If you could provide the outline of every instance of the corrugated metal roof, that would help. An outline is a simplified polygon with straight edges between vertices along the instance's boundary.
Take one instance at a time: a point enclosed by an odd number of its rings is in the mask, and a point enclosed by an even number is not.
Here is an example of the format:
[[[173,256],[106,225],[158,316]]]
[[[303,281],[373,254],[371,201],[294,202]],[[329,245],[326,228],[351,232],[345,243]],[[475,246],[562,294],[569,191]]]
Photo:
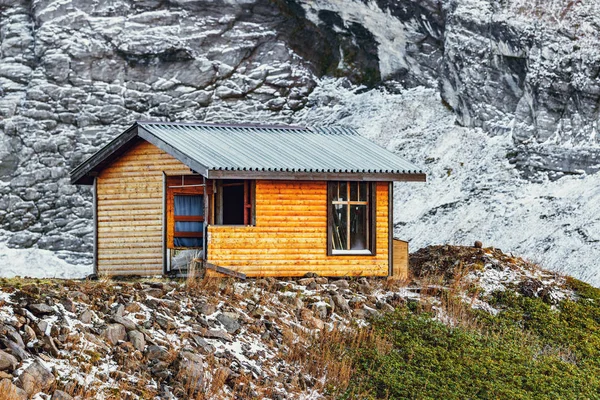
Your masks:
[[[319,128],[311,128],[280,126],[226,125],[194,124],[149,122],[139,122],[138,126],[171,148],[210,171],[250,171],[327,173],[378,173],[401,174],[423,174],[420,168],[364,138],[353,129],[337,127]]]

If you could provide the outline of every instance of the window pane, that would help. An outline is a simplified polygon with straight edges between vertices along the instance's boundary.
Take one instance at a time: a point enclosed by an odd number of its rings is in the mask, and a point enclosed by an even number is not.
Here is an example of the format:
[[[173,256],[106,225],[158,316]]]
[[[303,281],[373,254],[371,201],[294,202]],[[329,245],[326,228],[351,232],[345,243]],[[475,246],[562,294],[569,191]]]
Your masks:
[[[175,236],[177,236],[177,232],[202,232],[203,228],[203,223],[201,222],[192,222],[182,221],[178,221],[176,222],[175,223]]]
[[[181,238],[175,237],[174,240],[174,247],[203,247],[202,238]]]
[[[332,209],[332,225],[333,237],[332,243],[333,249],[338,250],[348,250],[347,227],[347,217],[348,205],[333,204],[335,205],[331,205]]]
[[[337,201],[347,201],[347,183],[345,182],[339,182],[339,193],[338,191]]]
[[[368,201],[368,187],[366,182],[361,182],[359,185],[359,201]]]
[[[350,200],[353,201],[357,201],[358,199],[358,182],[350,182]]]
[[[355,250],[359,250],[368,249],[367,236],[367,205],[352,205],[350,209],[350,249]]]
[[[199,216],[203,215],[203,195],[174,195],[174,216]]]

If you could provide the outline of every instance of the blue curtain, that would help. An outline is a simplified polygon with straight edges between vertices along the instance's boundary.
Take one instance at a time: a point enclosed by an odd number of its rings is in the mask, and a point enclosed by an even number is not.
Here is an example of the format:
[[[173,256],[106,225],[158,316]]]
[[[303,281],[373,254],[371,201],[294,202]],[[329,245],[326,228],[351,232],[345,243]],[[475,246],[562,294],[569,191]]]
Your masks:
[[[174,195],[174,216],[203,216],[203,195]],[[189,222],[179,221],[175,223],[175,232],[203,232],[203,222]],[[202,247],[202,238],[190,238],[174,237],[174,247]]]

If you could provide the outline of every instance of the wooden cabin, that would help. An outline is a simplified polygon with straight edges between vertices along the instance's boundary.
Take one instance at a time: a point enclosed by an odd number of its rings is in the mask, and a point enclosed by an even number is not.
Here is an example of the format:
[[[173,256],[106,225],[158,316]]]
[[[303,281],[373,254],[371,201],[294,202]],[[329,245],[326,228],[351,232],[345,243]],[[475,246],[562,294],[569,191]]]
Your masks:
[[[425,181],[426,176],[419,168],[347,128],[310,128],[285,126],[222,125],[151,122],[137,122],[70,173],[73,184],[93,185],[94,203],[94,265],[98,274],[117,275],[156,275],[183,272],[191,259],[202,259],[206,265],[222,267],[251,276],[302,276],[310,272],[325,276],[403,276],[406,272],[407,246],[393,240],[393,181]],[[406,254],[393,254],[395,249]]]

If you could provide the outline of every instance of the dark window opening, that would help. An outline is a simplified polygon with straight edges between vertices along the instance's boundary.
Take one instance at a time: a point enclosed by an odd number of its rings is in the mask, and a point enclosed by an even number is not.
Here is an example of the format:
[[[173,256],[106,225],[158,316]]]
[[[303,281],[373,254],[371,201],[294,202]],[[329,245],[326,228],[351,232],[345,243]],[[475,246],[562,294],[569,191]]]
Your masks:
[[[247,180],[223,180],[218,183],[216,202],[216,224],[225,225],[254,225],[253,214],[254,182]]]

